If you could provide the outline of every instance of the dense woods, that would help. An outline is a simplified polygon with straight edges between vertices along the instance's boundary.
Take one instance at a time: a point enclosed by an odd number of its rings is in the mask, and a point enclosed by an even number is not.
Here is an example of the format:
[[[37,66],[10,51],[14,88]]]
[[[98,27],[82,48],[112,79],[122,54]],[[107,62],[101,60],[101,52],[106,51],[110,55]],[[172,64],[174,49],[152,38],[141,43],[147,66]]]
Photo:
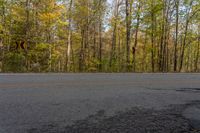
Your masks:
[[[0,72],[200,72],[200,0],[0,0]]]

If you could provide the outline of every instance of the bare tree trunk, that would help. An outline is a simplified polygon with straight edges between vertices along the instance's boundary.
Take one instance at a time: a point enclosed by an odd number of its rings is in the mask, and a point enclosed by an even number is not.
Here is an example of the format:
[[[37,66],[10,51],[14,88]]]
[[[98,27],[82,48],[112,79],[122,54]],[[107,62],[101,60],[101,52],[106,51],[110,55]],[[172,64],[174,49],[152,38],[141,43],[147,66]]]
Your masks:
[[[99,66],[99,70],[102,71],[102,49],[103,45],[102,40],[102,22],[100,22],[99,27],[99,59],[100,63]]]
[[[199,63],[200,49],[200,36],[199,34],[198,41],[197,52],[195,62],[195,72],[198,72],[199,70]],[[199,28],[200,30],[200,25]]]
[[[187,9],[187,14],[185,27],[185,31],[184,36],[182,49],[180,59],[180,64],[179,71],[181,71],[183,66],[185,51],[186,41],[188,33],[188,29],[190,18],[190,11],[192,6],[193,0],[190,2],[190,6],[188,10]]]
[[[71,41],[72,32],[71,25],[71,21],[72,23],[71,17],[71,13],[73,0],[70,0],[70,3],[68,11],[69,15],[68,18],[69,22],[68,27],[68,33],[69,31],[68,36],[67,51],[67,58],[66,56],[67,60],[66,63],[67,61],[66,66],[67,72],[69,72],[71,67],[71,48],[72,48],[71,44],[72,46]]]
[[[176,37],[174,49],[174,72],[178,71],[177,70],[177,52],[178,38],[179,22],[179,0],[176,0]]]
[[[97,48],[96,39],[96,25],[94,23],[93,29],[94,33],[93,31],[93,58],[96,58],[97,53],[96,52]]]
[[[132,0],[126,0],[126,71],[130,71],[130,46],[131,36],[130,38],[131,32],[131,20],[132,6]]]
[[[114,24],[113,34],[112,39],[112,45],[111,50],[110,63],[109,62],[110,68],[112,68],[113,62],[114,57],[115,59],[116,53],[116,32],[117,24]]]
[[[89,66],[90,68],[90,62],[89,64],[90,58],[90,45],[89,41],[90,31],[89,33],[90,25],[90,17],[89,19],[90,14],[90,10],[87,10],[87,22],[86,27],[85,42],[85,53],[86,51],[85,55],[86,53],[85,59],[86,57],[85,64],[85,68],[84,72],[85,70],[88,71]],[[87,1],[87,9],[91,8],[90,7],[90,1]]]
[[[146,29],[145,35],[143,49],[143,59],[142,57],[143,61],[142,59],[142,64],[143,68],[142,66],[142,72],[146,72],[147,68],[146,70],[146,47],[148,39],[147,36],[147,31]]]
[[[1,55],[2,57],[0,59],[0,72],[4,72],[4,60],[5,48],[4,43],[5,41],[4,36],[5,38],[4,31],[6,27],[6,23],[5,10],[5,6],[3,2],[2,9],[2,22],[1,20],[3,28],[1,32],[0,30],[0,35],[1,33],[2,37],[0,37],[0,52],[2,52]]]
[[[30,45],[29,41],[29,37],[30,23],[29,25],[30,21],[29,23],[30,19],[30,7],[29,9],[30,5],[30,1],[28,0],[26,0],[26,18],[25,33],[25,42],[27,43],[27,47],[31,46]],[[30,67],[30,62],[29,64],[27,53],[27,48],[26,51],[25,56],[26,60],[25,58],[26,62],[25,63],[27,71],[28,71]]]
[[[137,50],[138,38],[138,32],[140,24],[140,13],[141,3],[139,3],[137,13],[137,20],[136,27],[135,31],[136,29],[135,34],[135,39],[133,53],[133,70],[135,73],[136,69],[136,54]]]
[[[85,44],[84,37],[85,31],[83,28],[81,31],[81,49],[79,55],[79,71],[82,72],[85,64],[84,61],[85,63],[84,59],[85,61],[84,57],[85,59],[84,51],[85,53],[85,49],[84,42]]]
[[[121,68],[121,43],[120,30],[118,28],[118,72],[120,72]]]
[[[162,70],[163,68],[163,61],[162,63],[163,57],[163,49],[164,39],[164,35],[165,27],[164,22],[163,20],[162,27],[162,33],[161,31],[162,35],[161,33],[160,43],[159,56],[159,71],[164,71]]]
[[[170,31],[170,22],[171,18],[170,7],[170,2],[172,1],[169,0],[166,6],[167,6],[167,10],[165,19],[166,23],[166,27],[165,42],[165,46],[166,44],[165,48],[166,46],[165,53],[165,62],[164,65],[165,63],[164,67],[165,65],[164,70],[166,72],[170,71],[169,70],[169,45]]]
[[[100,73],[102,70],[102,11],[100,11],[99,20],[99,63],[100,61],[99,68]],[[102,0],[99,0],[99,6],[101,6],[102,2],[101,4]]]
[[[155,15],[153,9],[154,5],[154,1],[151,2],[152,7],[151,16],[151,24],[152,22],[151,27],[151,46],[152,44],[151,49],[151,62],[152,72],[156,71],[155,70],[155,65],[154,62],[155,64],[154,60],[155,62],[154,55],[154,42],[155,44],[154,36],[155,22],[154,24],[155,19]]]
[[[118,0],[116,0],[114,12],[114,20],[115,18],[114,23],[113,31],[112,35],[113,33],[112,37],[112,41],[111,52],[109,64],[109,67],[112,68],[113,63],[113,59],[117,58],[116,57],[116,40],[117,34],[116,36],[117,32],[116,34],[117,30],[117,25],[118,27],[117,22],[119,11],[120,2],[119,4],[120,1]]]

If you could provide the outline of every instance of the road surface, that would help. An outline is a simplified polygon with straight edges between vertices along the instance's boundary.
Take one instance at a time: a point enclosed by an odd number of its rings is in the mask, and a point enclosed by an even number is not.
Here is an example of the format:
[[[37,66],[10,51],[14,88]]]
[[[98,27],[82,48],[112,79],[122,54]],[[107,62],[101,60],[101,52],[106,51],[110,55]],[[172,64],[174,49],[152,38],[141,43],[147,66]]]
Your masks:
[[[0,133],[148,133],[183,133],[196,133],[200,131],[200,74],[0,74]]]

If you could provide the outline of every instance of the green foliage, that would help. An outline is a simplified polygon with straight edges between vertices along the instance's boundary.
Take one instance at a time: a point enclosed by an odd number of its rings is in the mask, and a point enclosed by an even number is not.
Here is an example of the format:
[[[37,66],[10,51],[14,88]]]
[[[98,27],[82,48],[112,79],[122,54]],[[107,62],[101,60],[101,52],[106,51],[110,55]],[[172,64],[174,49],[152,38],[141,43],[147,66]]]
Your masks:
[[[131,7],[128,7],[129,17],[127,17],[125,0],[113,0],[110,6],[106,0],[14,0],[0,0],[0,71],[5,72],[100,72],[151,72],[153,64],[155,67],[155,71],[172,71],[174,63],[176,32],[176,0],[129,0]],[[191,0],[179,0],[178,18],[177,53],[177,66],[179,66],[182,59],[184,71],[198,71],[200,66],[199,61],[199,49],[200,13],[200,4],[199,0],[194,0],[191,4]],[[127,64],[127,32],[130,28],[130,62]],[[25,49],[16,51],[16,43],[25,42]],[[130,18],[130,27],[127,29],[127,22]],[[134,58],[133,47],[135,47],[135,61]],[[184,39],[187,45],[183,47]],[[134,62],[136,70],[133,70]]]
[[[4,67],[4,71],[7,72],[26,72],[26,68],[25,57],[22,53],[10,52],[12,53],[7,53],[4,58],[5,61],[4,64],[5,62]]]

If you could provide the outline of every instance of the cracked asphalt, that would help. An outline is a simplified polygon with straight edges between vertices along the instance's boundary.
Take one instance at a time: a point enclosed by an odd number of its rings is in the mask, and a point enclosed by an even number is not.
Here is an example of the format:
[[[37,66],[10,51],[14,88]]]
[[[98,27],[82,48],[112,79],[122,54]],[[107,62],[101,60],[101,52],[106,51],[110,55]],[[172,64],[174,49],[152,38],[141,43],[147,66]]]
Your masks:
[[[0,74],[0,133],[156,133],[200,133],[200,74],[145,74],[127,74],[123,73],[115,74],[107,74],[101,73],[103,74]]]

